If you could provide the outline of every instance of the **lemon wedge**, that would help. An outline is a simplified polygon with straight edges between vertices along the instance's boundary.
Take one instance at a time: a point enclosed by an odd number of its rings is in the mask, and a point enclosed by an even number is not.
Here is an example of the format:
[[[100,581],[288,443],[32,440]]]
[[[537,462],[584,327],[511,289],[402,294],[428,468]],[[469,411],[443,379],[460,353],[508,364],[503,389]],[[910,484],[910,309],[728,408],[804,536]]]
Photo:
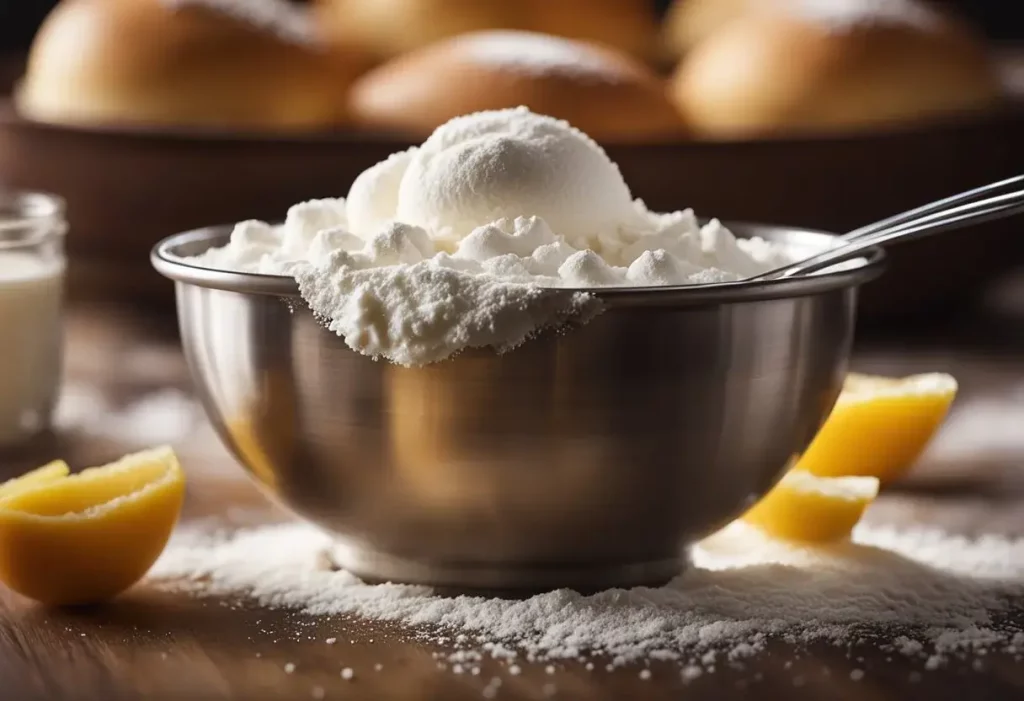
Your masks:
[[[0,485],[0,581],[22,595],[49,605],[89,604],[111,598],[134,584],[145,574],[163,550],[180,513],[184,495],[185,478],[173,450],[165,447],[132,454],[108,465],[85,470],[69,477],[67,465],[59,460]]]
[[[41,467],[31,471],[19,477],[0,484],[0,500],[7,498],[66,477],[70,472],[69,466],[63,460],[55,460]]]
[[[741,518],[776,538],[813,543],[825,543],[844,539],[849,535],[879,491],[879,479],[872,477],[819,477],[800,469],[793,469],[784,476],[780,482]]]
[[[955,397],[958,388],[956,380],[948,374],[932,373],[899,378],[889,378],[852,374],[847,376],[842,392],[832,412],[796,466],[818,476],[874,476],[884,484],[897,479],[911,467],[940,427]]]

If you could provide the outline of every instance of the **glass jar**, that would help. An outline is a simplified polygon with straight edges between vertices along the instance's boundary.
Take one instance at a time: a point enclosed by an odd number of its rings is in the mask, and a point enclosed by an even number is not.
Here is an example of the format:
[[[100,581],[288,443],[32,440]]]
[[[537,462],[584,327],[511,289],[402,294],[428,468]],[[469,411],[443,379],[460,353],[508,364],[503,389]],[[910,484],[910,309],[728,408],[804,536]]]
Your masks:
[[[62,369],[62,325],[61,321],[62,291],[65,268],[64,241],[66,226],[64,202],[56,196],[33,192],[10,192],[0,190],[0,448],[21,443],[49,428],[60,388]]]

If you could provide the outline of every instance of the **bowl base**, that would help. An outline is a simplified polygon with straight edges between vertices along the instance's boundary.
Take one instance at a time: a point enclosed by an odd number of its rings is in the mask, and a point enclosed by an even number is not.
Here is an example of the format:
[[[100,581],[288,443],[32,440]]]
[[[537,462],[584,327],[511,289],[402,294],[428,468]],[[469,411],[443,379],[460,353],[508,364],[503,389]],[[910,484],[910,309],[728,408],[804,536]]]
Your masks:
[[[685,554],[648,561],[566,566],[540,566],[529,564],[466,564],[439,563],[407,559],[365,547],[338,542],[324,553],[324,565],[332,569],[345,570],[372,584],[389,582],[430,586],[439,594],[499,596],[505,598],[518,598],[556,589],[570,589],[587,594],[614,588],[664,585],[683,571],[687,563]]]

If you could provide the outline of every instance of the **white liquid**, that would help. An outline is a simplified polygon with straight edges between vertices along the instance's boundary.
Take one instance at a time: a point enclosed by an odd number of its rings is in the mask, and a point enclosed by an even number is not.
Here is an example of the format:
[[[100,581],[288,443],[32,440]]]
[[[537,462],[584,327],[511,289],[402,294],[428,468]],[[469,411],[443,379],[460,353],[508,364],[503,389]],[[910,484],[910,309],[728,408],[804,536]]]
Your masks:
[[[60,383],[61,359],[61,296],[64,267],[62,262],[48,261],[28,253],[0,251],[0,445],[12,444],[41,430],[47,425]]]

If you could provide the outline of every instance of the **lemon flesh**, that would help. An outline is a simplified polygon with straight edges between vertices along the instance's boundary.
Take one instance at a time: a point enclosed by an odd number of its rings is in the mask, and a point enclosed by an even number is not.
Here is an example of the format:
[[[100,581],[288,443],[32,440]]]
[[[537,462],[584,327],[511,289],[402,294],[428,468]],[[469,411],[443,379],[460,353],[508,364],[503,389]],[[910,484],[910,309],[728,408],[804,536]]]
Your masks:
[[[847,538],[877,495],[880,481],[873,477],[818,477],[800,469],[793,469],[741,518],[775,538],[811,543],[827,543]]]
[[[894,481],[910,469],[939,429],[956,395],[957,383],[953,377],[938,372],[901,378],[886,378],[852,374],[848,376],[836,406],[795,467],[819,476],[875,476],[884,484]]]

